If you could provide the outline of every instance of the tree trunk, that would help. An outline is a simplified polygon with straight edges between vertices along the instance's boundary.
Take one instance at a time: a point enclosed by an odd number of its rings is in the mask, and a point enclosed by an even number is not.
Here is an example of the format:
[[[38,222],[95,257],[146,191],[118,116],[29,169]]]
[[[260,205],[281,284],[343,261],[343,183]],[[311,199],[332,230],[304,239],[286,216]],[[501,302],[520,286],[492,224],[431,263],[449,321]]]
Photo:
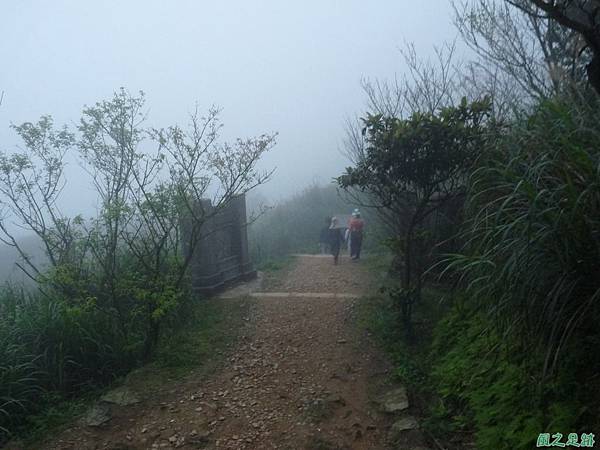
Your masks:
[[[600,55],[594,54],[591,60],[586,69],[589,81],[591,85],[598,94],[600,94]]]
[[[412,271],[412,255],[413,226],[412,223],[407,232],[406,239],[404,257],[404,270],[402,286],[403,291],[401,300],[402,304],[402,320],[406,338],[410,342],[413,336],[412,329],[412,287],[411,283]]]

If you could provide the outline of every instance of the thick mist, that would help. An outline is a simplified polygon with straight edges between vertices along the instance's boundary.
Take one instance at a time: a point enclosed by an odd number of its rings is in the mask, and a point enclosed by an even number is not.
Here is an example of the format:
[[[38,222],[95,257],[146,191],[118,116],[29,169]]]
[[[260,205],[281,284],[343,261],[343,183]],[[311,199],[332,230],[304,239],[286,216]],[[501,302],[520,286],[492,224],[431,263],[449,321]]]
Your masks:
[[[197,105],[204,111],[214,104],[222,108],[223,136],[228,139],[278,132],[278,144],[260,163],[266,169],[276,167],[277,171],[270,183],[261,188],[261,193],[273,201],[286,197],[314,182],[327,183],[345,167],[346,162],[340,152],[345,118],[363,113],[365,106],[360,87],[360,78],[386,78],[404,72],[398,48],[412,41],[423,57],[432,54],[432,46],[454,38],[456,33],[451,24],[451,4],[445,0],[430,0],[418,3],[385,1],[375,4],[353,1],[283,3],[274,1],[243,2],[165,1],[91,2],[61,0],[53,2],[31,1],[2,3],[3,24],[0,30],[0,56],[4,66],[0,74],[0,91],[5,91],[0,111],[0,147],[9,151],[19,144],[18,137],[8,128],[10,124],[37,120],[41,114],[52,114],[57,124],[75,125],[79,119],[82,107],[110,97],[121,85],[133,93],[142,90],[147,94],[149,124],[160,127],[187,122],[187,114]],[[65,213],[89,212],[95,205],[88,182],[73,160],[68,174],[71,192],[65,205]]]

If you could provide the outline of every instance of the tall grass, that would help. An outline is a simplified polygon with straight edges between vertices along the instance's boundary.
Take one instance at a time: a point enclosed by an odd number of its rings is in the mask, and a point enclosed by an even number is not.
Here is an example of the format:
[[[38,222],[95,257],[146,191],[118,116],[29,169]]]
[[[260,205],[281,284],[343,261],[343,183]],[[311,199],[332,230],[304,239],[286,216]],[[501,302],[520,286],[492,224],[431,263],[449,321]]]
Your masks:
[[[491,151],[472,177],[468,205],[470,219],[464,236],[466,243],[464,254],[453,257],[448,269],[458,269],[472,294],[490,311],[503,332],[519,335],[531,351],[542,351],[544,355],[541,373],[542,380],[554,372],[569,344],[584,336],[598,336],[597,321],[600,315],[600,149],[600,110],[597,99],[590,102],[572,98],[550,100],[542,103],[530,117],[517,121],[494,141]]]
[[[182,302],[177,313],[166,318],[164,329],[151,363],[138,370],[130,371],[146,362],[143,357],[144,339],[140,328],[131,327],[126,333],[114,317],[105,315],[93,308],[71,307],[64,299],[25,292],[6,286],[0,290],[0,448],[6,439],[15,436],[30,441],[47,436],[54,428],[84,411],[88,402],[113,381],[119,381],[124,378],[138,388],[158,389],[166,381],[186,374],[193,369],[211,367],[210,360],[232,341],[248,313],[248,302],[243,300],[223,302],[197,301]]]
[[[67,398],[80,392],[107,384],[122,375],[141,362],[141,338],[133,333],[125,333],[114,319],[91,307],[73,306],[59,297],[25,292],[9,287],[0,288],[0,443],[12,433],[27,424],[27,418],[48,406],[48,402],[61,398]]]

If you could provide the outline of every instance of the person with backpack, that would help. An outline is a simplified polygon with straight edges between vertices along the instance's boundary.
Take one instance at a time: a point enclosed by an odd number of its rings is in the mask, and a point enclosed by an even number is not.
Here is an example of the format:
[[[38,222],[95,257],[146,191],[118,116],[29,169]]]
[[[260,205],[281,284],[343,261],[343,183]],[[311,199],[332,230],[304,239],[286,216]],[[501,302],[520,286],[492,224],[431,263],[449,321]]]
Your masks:
[[[349,223],[349,227],[351,246],[350,253],[351,259],[356,261],[360,259],[360,256],[362,245],[364,229],[364,222],[361,217],[360,211],[357,209],[355,209],[352,214],[352,218]]]
[[[334,258],[334,265],[338,264],[340,250],[344,240],[343,228],[339,228],[338,221],[337,217],[333,217],[329,229],[329,244],[331,253]]]
[[[329,229],[331,222],[331,218],[327,217],[325,219],[325,226],[321,229],[320,234],[319,240],[320,250],[321,254],[326,254],[329,246]]]

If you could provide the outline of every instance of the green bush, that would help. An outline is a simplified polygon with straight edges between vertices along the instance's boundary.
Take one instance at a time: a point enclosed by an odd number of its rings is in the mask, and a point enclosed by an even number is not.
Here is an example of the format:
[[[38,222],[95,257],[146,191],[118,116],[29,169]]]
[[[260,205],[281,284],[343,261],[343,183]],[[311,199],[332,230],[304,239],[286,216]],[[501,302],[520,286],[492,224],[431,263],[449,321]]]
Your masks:
[[[539,433],[549,430],[565,432],[576,430],[581,411],[579,409],[583,399],[577,387],[575,374],[566,370],[562,370],[560,378],[541,389],[531,376],[543,361],[543,356],[525,352],[514,335],[504,336],[498,333],[485,314],[464,307],[456,307],[437,325],[431,349],[431,360],[435,361],[431,373],[431,384],[439,396],[430,425],[448,433],[473,430],[479,449],[528,449],[534,446]]]
[[[130,266],[128,271],[121,272],[115,297],[121,301],[111,309],[101,300],[102,293],[92,272],[86,277],[75,280],[66,272],[48,272],[53,281],[59,279],[62,286],[70,286],[74,296],[66,298],[49,284],[41,286],[42,290],[28,293],[9,287],[0,288],[0,439],[26,425],[33,415],[47,408],[50,404],[107,385],[148,359],[147,344],[148,340],[157,341],[159,336],[150,336],[155,330],[147,325],[160,320],[165,333],[181,324],[184,309],[189,308],[185,289],[174,290],[169,287],[167,276],[159,281],[164,283],[160,297],[152,294],[160,291]]]
[[[425,416],[424,427],[440,439],[448,442],[450,448],[460,448],[472,438],[481,450],[532,449],[540,432],[584,432],[595,428],[594,400],[588,389],[595,389],[598,385],[581,386],[578,381],[589,350],[584,346],[578,351],[571,350],[567,361],[549,382],[542,386],[536,382],[534,375],[543,363],[543,355],[527,351],[517,333],[501,334],[485,312],[477,307],[477,302],[465,295],[455,295],[450,305],[451,293],[441,287],[426,289],[415,321],[421,326],[417,331],[419,339],[408,345],[395,320],[397,313],[390,295],[375,295],[360,303],[359,317],[360,325],[370,331],[390,355],[393,365],[393,377],[410,388],[415,407]]]

